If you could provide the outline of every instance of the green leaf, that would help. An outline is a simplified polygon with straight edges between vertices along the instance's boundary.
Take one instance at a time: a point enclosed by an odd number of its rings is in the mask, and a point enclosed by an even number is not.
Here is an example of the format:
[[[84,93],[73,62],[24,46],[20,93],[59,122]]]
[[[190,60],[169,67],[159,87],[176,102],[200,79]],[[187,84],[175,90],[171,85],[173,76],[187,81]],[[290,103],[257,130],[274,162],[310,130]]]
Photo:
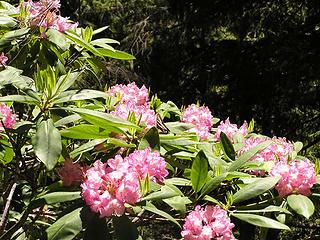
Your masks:
[[[75,33],[70,30],[65,32],[66,34],[65,36],[69,39],[75,43],[79,46],[84,48],[93,53],[94,55],[98,56],[102,56],[104,55],[100,53],[100,51],[91,44],[85,41]]]
[[[162,135],[162,134],[158,137],[160,137],[160,142],[161,144],[172,145],[182,146],[191,145],[195,145],[199,144],[199,142],[191,140],[191,139],[184,136],[175,135],[171,135],[167,134],[168,135]]]
[[[98,52],[103,56],[112,58],[122,60],[132,60],[137,59],[134,56],[125,52],[117,50],[113,51],[108,49],[102,48],[97,48]]]
[[[70,115],[66,117],[60,119],[54,123],[55,127],[59,127],[64,126],[70,123],[73,123],[81,119],[81,117],[77,114],[72,114],[74,115]]]
[[[149,147],[153,150],[160,150],[160,140],[158,131],[156,127],[153,127],[148,130],[148,131],[143,137],[140,142],[139,147],[138,149],[143,150],[148,147]]]
[[[109,135],[110,131],[106,131],[106,130],[101,131],[101,129],[100,127],[88,124],[80,124],[82,125],[78,125],[68,128],[64,129],[60,131],[61,136],[69,138],[78,139],[98,139],[107,138]]]
[[[130,148],[135,148],[136,146],[135,144],[131,143],[127,143],[126,141],[119,139],[115,138],[111,138],[109,137],[107,141],[107,143],[109,143],[119,147]]]
[[[174,133],[178,133],[185,132],[190,129],[195,127],[194,126],[193,124],[192,124],[180,122],[167,122],[169,123],[165,123],[165,125],[170,131],[170,132]]]
[[[32,97],[23,95],[10,95],[6,96],[0,97],[0,102],[17,102],[29,104],[33,105],[37,105],[39,106],[40,102],[39,104],[38,100]]]
[[[82,208],[78,208],[70,213],[65,215],[59,219],[48,228],[46,230],[48,240],[71,240],[75,238],[79,233],[82,229],[82,222],[80,214]]]
[[[0,46],[6,45],[7,44],[16,39],[21,37],[25,35],[29,32],[30,29],[28,28],[22,28],[20,29],[7,32],[1,37],[0,42]]]
[[[81,198],[80,192],[78,191],[76,192],[52,192],[38,197],[30,203],[30,207],[31,205],[33,209],[34,208],[45,205],[46,204],[52,205],[53,204],[64,202],[75,200]]]
[[[234,160],[235,160],[235,158],[236,154],[233,146],[231,142],[228,137],[227,137],[225,133],[221,132],[220,135],[220,141],[224,152],[229,159]]]
[[[52,170],[56,164],[62,150],[61,137],[59,131],[55,128],[52,119],[42,121],[37,127],[36,135],[32,139],[32,144],[36,155],[40,161],[44,163],[48,170]]]
[[[171,188],[165,185],[161,187],[160,191],[154,192],[150,194],[143,198],[143,200],[157,200],[169,198],[180,195],[180,194],[175,191]]]
[[[182,186],[192,186],[191,181],[187,179],[183,178],[173,177],[174,178],[165,179],[165,183],[168,183],[173,185]]]
[[[4,163],[2,164],[7,164],[11,162],[12,161],[15,154],[14,153],[11,143],[3,137],[3,139],[0,139],[0,145],[1,149],[0,154],[0,162]]]
[[[300,152],[303,147],[303,143],[301,142],[295,142],[294,145],[294,149],[298,154],[299,150]]]
[[[127,216],[123,215],[124,216],[117,217],[113,217],[112,219],[113,225],[117,239],[122,240],[134,240],[139,238],[139,235],[135,225],[133,224]]]
[[[91,150],[97,145],[102,143],[106,141],[106,139],[96,139],[91,141],[90,141],[73,150],[74,151],[70,152],[70,157],[73,158],[77,157],[78,155],[82,154]]]
[[[220,185],[225,179],[227,175],[226,173],[221,175],[220,175],[213,178],[206,182],[203,188],[202,189],[201,193],[200,198],[205,195],[211,192],[216,189],[216,188],[220,186]]]
[[[291,212],[284,208],[276,206],[270,205],[265,208],[261,209],[256,209],[240,210],[236,210],[236,213],[258,213],[275,212],[282,212],[287,214],[291,214]]]
[[[84,119],[94,125],[100,126],[102,128],[107,128],[111,126],[115,126],[114,127],[119,129],[121,127],[125,128],[129,128],[140,129],[140,127],[130,122],[120,118],[114,116],[110,114],[93,110],[91,110],[83,108],[63,108],[63,109],[77,113]]]
[[[144,209],[150,212],[154,213],[163,217],[171,221],[180,227],[181,227],[180,225],[172,216],[165,212],[156,208],[154,205],[148,202],[145,207],[144,205],[143,207]]]
[[[235,161],[231,164],[228,171],[231,172],[235,171],[239,169],[247,162],[256,154],[260,151],[264,149],[271,144],[272,144],[273,141],[269,140],[270,141],[266,141],[259,144],[248,151],[244,153]]]
[[[176,196],[174,197],[163,199],[163,201],[169,205],[171,207],[182,214],[185,214],[186,210],[186,205],[192,203],[188,197]]]
[[[55,29],[49,28],[46,32],[47,38],[49,41],[57,45],[62,51],[66,51],[70,46],[70,45],[67,41],[65,34],[62,33]]]
[[[74,101],[91,99],[96,98],[102,98],[107,97],[107,94],[105,92],[94,90],[87,89],[83,89],[81,90],[72,90],[66,91],[62,93],[58,96],[52,99],[52,103],[54,104],[58,104],[66,102]]]
[[[287,197],[287,201],[290,207],[291,208],[297,213],[303,216],[308,219],[312,216],[315,210],[315,208],[313,202],[307,197],[303,195],[296,195],[294,194]]]
[[[201,151],[203,150],[199,151],[193,162],[191,170],[191,176],[192,188],[193,188],[195,192],[199,192],[205,183],[207,178],[208,172],[208,163],[207,158],[203,151]]]
[[[81,72],[70,72],[60,77],[59,78],[55,86],[53,91],[53,95],[60,94],[60,93],[65,91],[71,87],[79,77],[81,74]]]
[[[234,201],[234,203],[238,203],[255,197],[267,191],[275,186],[279,180],[279,177],[267,177],[265,178],[261,178],[246,186],[235,193],[233,197]]]
[[[241,214],[233,213],[232,216],[237,218],[241,220],[260,227],[276,229],[290,230],[290,228],[286,225],[274,220],[273,219],[258,215],[252,214]]]

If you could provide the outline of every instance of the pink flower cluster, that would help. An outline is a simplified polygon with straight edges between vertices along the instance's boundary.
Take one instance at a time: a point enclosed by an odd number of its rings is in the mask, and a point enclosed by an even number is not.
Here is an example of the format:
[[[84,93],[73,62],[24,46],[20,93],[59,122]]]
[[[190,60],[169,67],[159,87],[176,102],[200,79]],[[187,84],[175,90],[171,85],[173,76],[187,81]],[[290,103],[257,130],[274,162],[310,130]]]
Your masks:
[[[270,176],[279,176],[281,177],[278,183],[275,187],[279,193],[280,197],[284,197],[289,195],[293,193],[298,193],[307,196],[311,194],[310,188],[317,182],[315,171],[313,164],[307,159],[303,160],[294,160],[289,163],[283,162],[276,162],[270,172]]]
[[[0,118],[3,123],[3,124],[2,126],[2,122],[0,125],[1,126],[0,129],[3,129],[3,126],[4,124],[5,128],[12,128],[13,126],[16,122],[16,115],[12,113],[12,111],[10,107],[2,103],[0,105],[0,114],[1,114]]]
[[[28,0],[27,2],[23,2],[20,8],[22,7],[26,8],[29,13],[28,20],[28,24],[31,26],[43,27],[45,29],[51,28],[59,31],[64,32],[69,29],[76,28],[78,24],[70,22],[67,18],[62,17],[59,13],[60,4],[60,0],[42,0],[35,2]]]
[[[248,151],[254,147],[266,141],[271,140],[274,142],[268,146],[255,155],[251,160],[260,162],[271,161],[287,161],[288,159],[289,154],[294,150],[294,147],[292,143],[287,141],[286,138],[282,138],[274,137],[272,139],[268,137],[264,136],[260,136],[258,137],[254,136],[244,140],[244,147],[240,149],[241,150],[237,153],[240,155]]]
[[[227,212],[218,206],[206,206],[204,209],[197,205],[194,211],[190,212],[186,219],[181,233],[182,237],[186,240],[209,240],[213,239],[218,240],[233,240],[236,238],[233,236],[232,229],[234,226],[234,224],[230,222]]]
[[[120,102],[115,106],[115,110],[110,113],[123,119],[127,119],[130,113],[134,113],[137,119],[142,123],[146,124],[147,128],[150,128],[156,125],[156,115],[154,111],[150,109],[148,89],[143,85],[140,89],[135,83],[131,83],[127,85],[118,84],[112,87],[108,91],[108,93],[113,96],[116,96],[120,98]]]
[[[2,52],[0,56],[0,67],[3,66],[3,67],[6,66],[7,60],[8,62],[8,57]]]
[[[194,104],[192,104],[185,109],[182,115],[182,117],[181,121],[186,123],[190,123],[196,126],[188,131],[193,132],[194,132],[198,135],[201,140],[207,140],[209,137],[211,128],[213,124],[212,117],[213,119],[211,112],[208,107],[202,106],[200,107]]]
[[[58,173],[63,182],[63,185],[68,187],[69,186],[70,186],[76,182],[82,182],[84,179],[85,174],[86,170],[86,167],[82,167],[79,163],[72,163],[74,162],[70,159],[66,159],[63,166],[58,170]]]
[[[162,182],[169,172],[165,169],[166,165],[165,160],[160,156],[158,152],[151,152],[150,148],[143,150],[137,150],[132,153],[126,158],[122,158],[121,155],[116,155],[114,159],[110,159],[104,164],[100,161],[96,161],[93,167],[87,170],[85,181],[81,184],[82,190],[82,195],[85,201],[90,207],[92,211],[99,213],[101,217],[109,217],[112,215],[120,216],[124,214],[126,203],[133,205],[139,201],[141,197],[141,194],[139,190],[139,179],[144,179],[147,174],[149,175],[151,180],[157,182]]]
[[[215,142],[216,141],[219,141],[221,132],[225,133],[230,140],[231,141],[233,141],[233,136],[234,138],[235,134],[239,134],[245,137],[248,133],[248,126],[246,122],[244,122],[242,126],[239,129],[238,126],[235,124],[231,124],[229,120],[229,118],[228,118],[223,122],[222,120],[220,123],[213,138]]]

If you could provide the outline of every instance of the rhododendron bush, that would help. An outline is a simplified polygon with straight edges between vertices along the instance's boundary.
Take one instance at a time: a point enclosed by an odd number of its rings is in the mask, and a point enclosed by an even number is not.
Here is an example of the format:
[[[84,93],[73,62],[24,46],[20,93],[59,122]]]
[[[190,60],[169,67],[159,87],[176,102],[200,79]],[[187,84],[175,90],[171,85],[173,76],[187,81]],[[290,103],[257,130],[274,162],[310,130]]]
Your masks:
[[[269,229],[290,230],[290,221],[296,214],[308,218],[316,211],[313,203],[318,197],[318,164],[301,155],[302,143],[277,136],[264,136],[254,133],[254,121],[237,126],[230,119],[220,120],[216,118],[213,110],[200,103],[178,107],[172,102],[163,102],[146,86],[133,83],[108,86],[103,89],[78,89],[77,81],[93,77],[99,82],[105,63],[111,58],[126,61],[134,60],[133,55],[114,49],[118,42],[112,39],[95,37],[107,28],[94,30],[90,27],[83,28],[60,14],[60,0],[29,0],[14,6],[0,1],[0,83],[1,87],[0,108],[0,140],[1,214],[0,239],[144,239],[143,227],[147,222],[160,221],[173,224],[180,234],[174,238],[193,239],[216,239],[223,240],[245,238],[247,226],[255,226],[260,239],[267,239]]]

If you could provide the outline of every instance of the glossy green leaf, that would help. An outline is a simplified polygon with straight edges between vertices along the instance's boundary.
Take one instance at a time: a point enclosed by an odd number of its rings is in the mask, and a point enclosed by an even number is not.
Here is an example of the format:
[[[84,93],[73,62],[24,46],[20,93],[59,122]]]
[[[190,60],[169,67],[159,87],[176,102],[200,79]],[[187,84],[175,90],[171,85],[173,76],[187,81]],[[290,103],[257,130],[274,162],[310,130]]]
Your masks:
[[[59,131],[55,128],[53,123],[51,119],[42,121],[37,127],[36,135],[32,139],[32,144],[36,155],[40,161],[44,163],[48,170],[52,170],[56,164],[62,150],[61,137]]]
[[[29,32],[30,29],[28,28],[21,28],[21,29],[10,31],[5,33],[0,39],[0,46],[2,46],[8,44],[12,41],[24,36],[25,35]]]
[[[235,160],[235,158],[236,154],[233,146],[231,142],[228,137],[227,137],[225,133],[221,132],[220,135],[220,141],[224,152],[229,159],[234,160]]]
[[[48,228],[46,230],[48,240],[71,240],[75,238],[80,232],[82,230],[82,226],[81,213],[82,208],[79,208],[67,214],[60,218]]]
[[[272,188],[276,185],[279,180],[279,177],[267,177],[265,178],[260,178],[249,184],[235,193],[233,197],[234,201],[234,203],[238,203],[258,196]]]
[[[272,143],[271,139],[270,141],[266,141],[259,144],[248,151],[239,156],[230,166],[228,171],[231,172],[235,171],[239,169],[247,162],[256,154],[260,151],[264,149]]]
[[[94,90],[86,89],[82,89],[84,90],[72,90],[66,91],[62,93],[58,96],[53,99],[52,102],[54,104],[58,104],[66,102],[74,101],[91,99],[96,98],[102,98],[107,97],[107,94],[105,92]]]
[[[38,105],[40,104],[37,99],[33,98],[29,96],[23,95],[10,95],[6,96],[0,97],[0,102],[17,102],[29,104],[34,105]]]
[[[69,138],[78,139],[100,139],[107,138],[109,135],[110,131],[103,130],[103,132],[100,127],[88,124],[80,124],[82,125],[78,125],[68,128],[66,128],[60,131],[61,136]]]
[[[38,197],[29,204],[34,207],[31,208],[34,208],[45,205],[46,204],[52,205],[53,204],[65,202],[75,200],[81,198],[80,192],[78,191],[76,192],[54,192],[48,193],[39,197]]]
[[[149,147],[154,150],[160,150],[160,140],[158,130],[156,127],[153,127],[148,130],[148,131],[143,137],[140,142],[139,147],[139,149],[143,150],[144,149],[148,147]]]
[[[146,206],[143,206],[143,210],[144,209],[150,212],[154,213],[163,217],[178,225],[180,227],[181,227],[180,225],[172,216],[165,212],[161,210],[160,210],[153,205],[154,204],[148,203],[147,202]]]
[[[103,56],[112,58],[122,60],[134,60],[135,58],[134,56],[125,52],[117,50],[113,51],[108,49],[102,48],[97,48],[98,52]]]
[[[185,214],[186,210],[186,205],[192,203],[188,197],[178,196],[173,197],[164,199],[162,200],[169,205],[171,207],[182,214]]]
[[[225,179],[227,175],[228,174],[224,174],[217,176],[213,178],[206,182],[201,191],[201,195],[200,197],[205,195],[211,192],[216,189],[216,188],[220,186],[220,185]]]
[[[237,218],[241,220],[260,227],[276,229],[290,230],[290,228],[286,225],[279,222],[270,218],[254,214],[247,214],[237,213],[233,213],[232,216]]]
[[[203,151],[201,151],[203,150],[199,151],[193,162],[191,170],[191,176],[192,188],[193,188],[195,192],[199,192],[205,183],[207,178],[208,172],[208,162],[206,157]]]
[[[172,178],[165,179],[165,183],[168,183],[173,185],[182,186],[192,186],[191,181],[187,179],[183,178],[174,177]]]
[[[154,192],[150,194],[143,198],[143,200],[157,200],[169,198],[180,195],[179,194],[171,188],[165,185],[161,187],[160,191]]]
[[[74,158],[81,154],[82,154],[91,150],[97,145],[102,143],[106,141],[106,139],[97,139],[90,141],[73,150],[74,151],[70,152],[70,157]]]
[[[303,216],[308,219],[312,216],[315,210],[315,208],[313,202],[307,197],[303,195],[297,195],[293,194],[287,197],[287,199],[288,205],[297,213]]]

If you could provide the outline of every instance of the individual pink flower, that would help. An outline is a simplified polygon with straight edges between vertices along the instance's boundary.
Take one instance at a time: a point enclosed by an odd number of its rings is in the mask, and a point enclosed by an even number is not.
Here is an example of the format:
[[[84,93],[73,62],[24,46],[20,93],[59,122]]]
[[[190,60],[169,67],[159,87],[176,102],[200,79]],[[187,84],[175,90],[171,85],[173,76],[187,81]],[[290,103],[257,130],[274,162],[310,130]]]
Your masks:
[[[235,134],[239,134],[245,137],[248,133],[248,126],[246,122],[244,122],[242,126],[239,129],[238,126],[235,124],[231,124],[229,120],[229,118],[228,118],[223,122],[222,120],[220,123],[213,138],[215,142],[216,141],[219,141],[221,132],[224,132],[230,140],[231,141],[233,141],[233,136],[234,138]]]
[[[77,182],[81,182],[84,180],[84,176],[86,169],[87,168],[80,167],[82,166],[78,163],[72,163],[74,162],[70,159],[66,159],[63,166],[58,170],[59,177],[62,179],[64,187],[65,186],[70,186],[74,183]]]
[[[182,115],[182,117],[181,121],[186,123],[190,123],[196,126],[188,131],[193,132],[194,132],[198,135],[201,140],[205,140],[209,138],[211,128],[213,124],[212,117],[213,119],[211,112],[208,107],[202,106],[200,107],[194,104],[192,104],[185,109]]]
[[[149,128],[152,128],[150,127],[156,126],[157,120],[154,110],[150,109],[149,105],[145,104],[146,105],[137,105],[130,103],[121,103],[116,106],[114,111],[111,111],[111,114],[118,117],[123,119],[127,119],[130,113],[134,113],[137,120],[141,120],[138,122],[144,124]]]
[[[279,193],[279,197],[285,197],[291,194],[296,193],[301,194],[307,196],[311,195],[311,188],[317,181],[315,170],[313,165],[308,158],[304,160],[294,160],[289,163],[283,162],[276,162],[270,172],[270,176],[279,176],[281,177],[278,183],[275,187]]]
[[[2,52],[0,56],[0,67],[3,66],[3,67],[6,66],[7,60],[8,62],[8,57]]]
[[[149,174],[151,181],[160,183],[164,181],[165,177],[168,175],[168,171],[166,169],[166,164],[165,159],[160,156],[159,152],[155,151],[153,153],[149,147],[143,150],[136,150],[127,157],[126,158],[126,159],[133,170],[138,173],[140,179],[144,179],[145,178],[147,174]]]
[[[208,204],[205,208],[201,208],[200,205],[196,206],[194,211],[190,212],[186,218],[184,226],[183,224],[183,229],[181,233],[183,239],[188,240],[209,240],[213,239],[218,240],[234,240],[235,238],[232,233],[232,229],[234,225],[230,220],[227,214],[227,212],[218,206],[208,206]]]
[[[121,103],[130,103],[136,105],[144,105],[148,103],[149,99],[149,94],[148,89],[143,85],[140,89],[134,82],[132,83],[127,84],[129,85],[118,84],[114,86],[111,87],[108,91],[109,94],[115,96],[120,96],[120,99]]]
[[[2,121],[0,129],[3,129],[3,125],[7,128],[12,128],[13,126],[16,122],[16,114],[12,113],[12,111],[10,107],[2,103],[0,103],[0,112],[1,116],[0,117],[1,121]],[[3,124],[2,126],[2,122]]]

